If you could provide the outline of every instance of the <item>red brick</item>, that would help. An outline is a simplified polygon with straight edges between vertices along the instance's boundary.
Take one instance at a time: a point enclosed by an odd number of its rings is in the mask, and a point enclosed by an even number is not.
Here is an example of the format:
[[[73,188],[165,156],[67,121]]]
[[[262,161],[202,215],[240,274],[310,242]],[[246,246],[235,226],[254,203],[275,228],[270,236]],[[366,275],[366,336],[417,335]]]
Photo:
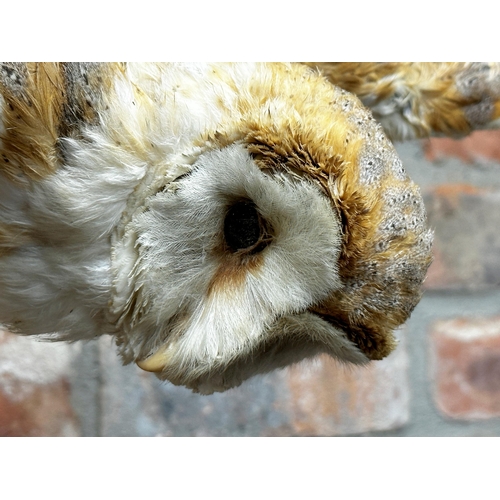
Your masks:
[[[445,416],[463,419],[482,419],[500,416],[500,317],[480,318],[463,318],[438,321],[431,326],[430,344],[431,354],[431,375],[436,406]]]
[[[434,248],[434,261],[430,268],[425,284],[426,289],[440,290],[461,288],[474,289],[494,287],[500,285],[500,231],[500,190],[487,189],[465,184],[450,184],[438,186],[425,192],[424,196],[429,222],[435,233]]]
[[[408,359],[404,340],[389,357],[381,361],[375,361],[364,367],[343,366],[328,357],[324,356],[306,364],[297,365],[288,369],[288,385],[291,399],[289,412],[291,425],[298,435],[345,435],[399,428],[408,422],[409,414]]]
[[[32,339],[13,335],[0,330],[0,436],[79,436],[79,424],[72,408],[70,397],[71,393],[68,378],[71,357],[76,347],[63,344],[43,344]]]
[[[14,390],[23,391],[23,397],[19,399],[11,397],[0,389],[0,436],[78,436],[78,426],[69,400],[70,390],[66,380],[61,380],[52,384],[19,388],[14,386]]]
[[[425,154],[427,159],[431,161],[440,160],[449,157],[455,157],[469,163],[480,162],[486,160],[500,161],[500,130],[477,131],[462,139],[458,140],[447,138],[432,138],[424,142]]]

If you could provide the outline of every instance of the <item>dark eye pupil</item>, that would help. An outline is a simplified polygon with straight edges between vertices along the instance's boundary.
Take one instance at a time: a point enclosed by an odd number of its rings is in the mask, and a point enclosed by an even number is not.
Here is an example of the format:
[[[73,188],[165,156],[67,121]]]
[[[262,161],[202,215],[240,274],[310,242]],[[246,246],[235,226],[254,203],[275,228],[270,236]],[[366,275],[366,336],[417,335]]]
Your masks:
[[[235,204],[228,211],[224,223],[224,234],[226,242],[230,249],[234,251],[245,249],[252,247],[258,242],[261,236],[261,225],[259,215],[254,204],[248,201],[243,201]]]

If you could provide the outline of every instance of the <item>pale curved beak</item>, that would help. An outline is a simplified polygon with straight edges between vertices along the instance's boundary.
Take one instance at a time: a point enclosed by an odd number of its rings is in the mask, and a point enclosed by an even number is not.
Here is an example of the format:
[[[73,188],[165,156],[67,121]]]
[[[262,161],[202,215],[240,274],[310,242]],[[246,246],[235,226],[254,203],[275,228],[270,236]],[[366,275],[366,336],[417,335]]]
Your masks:
[[[143,360],[137,361],[136,364],[142,369],[149,372],[153,372],[157,373],[162,371],[168,362],[168,355],[164,346],[147,358]]]

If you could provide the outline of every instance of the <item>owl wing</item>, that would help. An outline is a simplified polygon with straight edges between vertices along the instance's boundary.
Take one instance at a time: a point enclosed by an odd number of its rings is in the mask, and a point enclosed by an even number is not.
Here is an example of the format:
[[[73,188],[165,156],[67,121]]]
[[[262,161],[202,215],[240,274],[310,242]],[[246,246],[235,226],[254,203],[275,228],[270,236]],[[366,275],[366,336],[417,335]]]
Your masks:
[[[397,141],[427,137],[432,135],[463,136],[474,130],[496,128],[500,127],[500,63],[325,63],[307,63],[320,70],[332,83],[357,95],[363,103],[371,109],[375,118],[380,122],[391,139]]]

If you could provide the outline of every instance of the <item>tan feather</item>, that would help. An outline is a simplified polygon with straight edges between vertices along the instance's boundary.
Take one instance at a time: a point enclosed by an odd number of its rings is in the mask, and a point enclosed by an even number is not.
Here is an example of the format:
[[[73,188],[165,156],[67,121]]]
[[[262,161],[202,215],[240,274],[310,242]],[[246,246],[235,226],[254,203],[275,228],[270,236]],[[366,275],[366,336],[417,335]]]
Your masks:
[[[29,63],[23,64],[2,65],[0,87],[4,100],[4,119],[5,135],[1,137],[3,165],[2,169],[11,180],[20,180],[25,177],[36,180],[47,176],[56,170],[58,159],[57,142],[59,135],[59,128],[65,100],[64,80],[60,63]],[[17,77],[22,83],[18,85],[11,82]]]

